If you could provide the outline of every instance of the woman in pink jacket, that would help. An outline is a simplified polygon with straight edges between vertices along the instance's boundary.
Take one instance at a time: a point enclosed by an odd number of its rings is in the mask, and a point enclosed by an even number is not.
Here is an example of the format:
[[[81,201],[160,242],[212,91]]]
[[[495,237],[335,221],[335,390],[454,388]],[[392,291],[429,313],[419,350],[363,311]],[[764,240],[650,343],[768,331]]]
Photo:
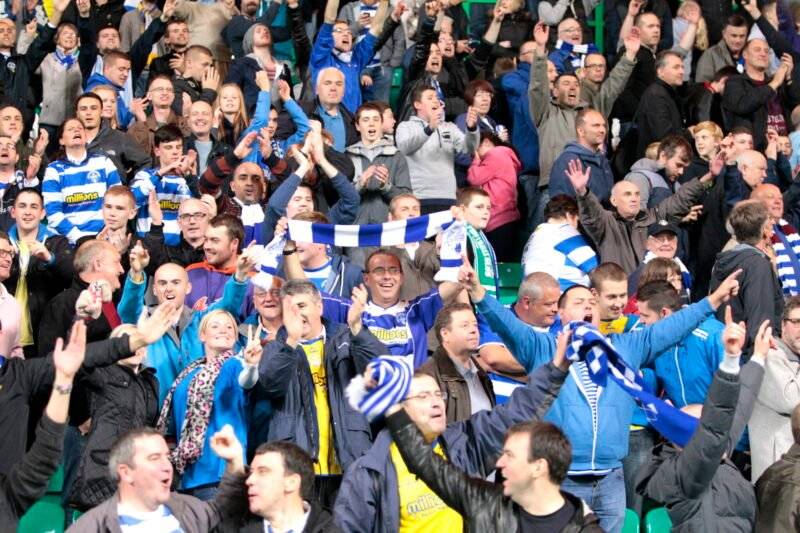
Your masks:
[[[486,235],[493,247],[499,262],[518,261],[520,239],[518,233],[518,222],[521,216],[517,206],[517,194],[518,174],[521,169],[521,163],[516,152],[493,133],[482,132],[481,141],[466,177],[471,185],[480,187],[488,193],[491,203],[490,219],[485,230]]]

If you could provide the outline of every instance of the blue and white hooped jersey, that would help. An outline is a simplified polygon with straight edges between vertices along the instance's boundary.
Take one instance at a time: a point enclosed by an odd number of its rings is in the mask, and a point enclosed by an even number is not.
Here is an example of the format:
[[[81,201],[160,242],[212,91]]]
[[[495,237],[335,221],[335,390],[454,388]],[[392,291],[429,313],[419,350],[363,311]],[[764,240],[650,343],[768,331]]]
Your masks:
[[[420,367],[428,358],[427,331],[432,328],[436,317],[443,304],[436,287],[427,293],[407,302],[401,301],[390,307],[385,309],[368,300],[362,315],[363,325],[380,341],[388,348],[391,355],[413,356],[414,369]],[[330,320],[347,324],[347,314],[351,303],[351,299],[339,298],[325,294],[323,298],[323,315]]]
[[[191,192],[183,176],[174,175],[158,176],[156,167],[138,171],[130,187],[135,197],[138,210],[137,221],[137,234],[142,237],[150,230],[151,219],[148,209],[148,198],[150,191],[155,190],[157,198],[163,214],[163,230],[165,242],[168,246],[176,246],[180,241],[180,229],[178,225],[178,211],[182,200],[191,198]]]
[[[104,225],[102,215],[103,198],[108,188],[121,183],[117,169],[112,160],[101,154],[89,154],[81,162],[67,158],[54,161],[47,167],[42,185],[42,190],[49,228],[54,231],[68,238],[71,244],[75,244],[82,236],[94,235],[101,231]]]

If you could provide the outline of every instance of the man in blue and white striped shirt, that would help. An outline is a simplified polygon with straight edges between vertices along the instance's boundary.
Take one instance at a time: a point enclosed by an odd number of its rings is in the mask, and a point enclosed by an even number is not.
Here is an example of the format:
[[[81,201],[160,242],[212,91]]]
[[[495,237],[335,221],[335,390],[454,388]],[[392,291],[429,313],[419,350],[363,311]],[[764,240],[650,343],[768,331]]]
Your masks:
[[[183,135],[177,126],[168,124],[157,129],[154,136],[154,152],[158,160],[158,165],[138,172],[131,185],[138,209],[137,234],[142,237],[150,230],[151,218],[148,207],[149,196],[154,193],[163,215],[163,232],[166,245],[175,247],[180,241],[180,229],[178,225],[178,211],[181,201],[192,197],[190,190],[185,177],[193,161],[189,156],[183,154]]]
[[[115,163],[105,155],[88,153],[85,128],[78,119],[68,119],[63,125],[59,142],[63,147],[65,156],[51,163],[46,169],[42,189],[48,221],[48,228],[64,236],[74,245],[84,235],[95,235],[103,229],[102,207],[104,194],[111,186],[120,184],[120,178]]]

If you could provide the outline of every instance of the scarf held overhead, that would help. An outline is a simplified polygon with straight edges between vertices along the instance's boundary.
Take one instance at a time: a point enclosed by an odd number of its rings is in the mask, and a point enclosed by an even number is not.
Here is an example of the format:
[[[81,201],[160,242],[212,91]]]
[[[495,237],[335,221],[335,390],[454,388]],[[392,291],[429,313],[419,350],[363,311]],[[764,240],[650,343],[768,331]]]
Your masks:
[[[629,367],[607,338],[592,325],[582,321],[573,321],[567,326],[573,333],[571,342],[567,348],[567,357],[573,361],[583,361],[586,365],[591,380],[598,385],[605,387],[610,378],[639,403],[654,428],[666,438],[684,448],[694,434],[698,420],[661,400],[646,390],[641,373]]]

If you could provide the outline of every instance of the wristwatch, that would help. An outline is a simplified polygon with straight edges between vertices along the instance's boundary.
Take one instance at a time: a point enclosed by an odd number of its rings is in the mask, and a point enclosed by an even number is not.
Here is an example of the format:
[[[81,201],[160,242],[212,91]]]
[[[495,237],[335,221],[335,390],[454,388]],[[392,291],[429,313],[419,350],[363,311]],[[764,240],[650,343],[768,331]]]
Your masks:
[[[57,392],[62,395],[66,395],[71,393],[73,386],[72,384],[64,385],[54,384],[53,389]]]

